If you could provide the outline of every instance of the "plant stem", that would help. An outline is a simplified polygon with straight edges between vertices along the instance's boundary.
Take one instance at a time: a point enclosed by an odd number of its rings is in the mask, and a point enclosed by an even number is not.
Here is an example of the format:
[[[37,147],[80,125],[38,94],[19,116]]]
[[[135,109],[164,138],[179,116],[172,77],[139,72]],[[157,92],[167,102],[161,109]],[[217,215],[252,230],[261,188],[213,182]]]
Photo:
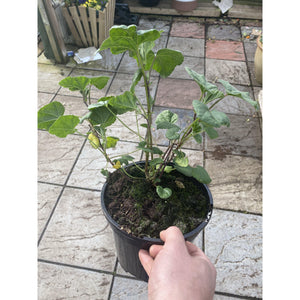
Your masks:
[[[113,114],[120,123],[130,131],[136,135],[141,139],[144,140],[144,138],[138,133],[140,132],[137,132],[132,129],[123,122],[108,106],[106,106],[108,110],[109,110],[111,114]]]
[[[152,130],[151,132],[152,124],[152,106],[150,100],[150,93],[149,84],[150,78],[147,78],[141,57],[139,51],[136,52],[137,56],[138,67],[141,69],[142,75],[144,82],[145,90],[147,105],[146,119],[147,121],[147,130],[146,137],[145,139],[147,144],[147,148],[152,150]],[[148,168],[149,164],[149,154],[147,151],[145,154],[146,158],[145,159],[145,175],[148,180],[150,176]],[[151,153],[151,160],[153,160],[153,153]]]
[[[219,99],[213,104],[209,107],[209,111],[210,110],[223,99],[227,96],[227,94],[225,95]]]

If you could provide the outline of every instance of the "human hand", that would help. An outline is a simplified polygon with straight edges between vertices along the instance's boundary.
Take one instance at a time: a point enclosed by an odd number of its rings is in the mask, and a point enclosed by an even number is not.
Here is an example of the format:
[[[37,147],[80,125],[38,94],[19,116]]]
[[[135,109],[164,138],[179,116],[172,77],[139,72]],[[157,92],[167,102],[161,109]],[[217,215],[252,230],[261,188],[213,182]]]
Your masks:
[[[195,245],[185,240],[179,228],[172,226],[160,233],[160,237],[165,243],[163,246],[159,245],[152,245],[148,251],[144,250],[139,250],[139,258],[145,270],[149,276],[148,287],[148,299],[151,300],[209,300],[213,299],[215,289],[216,277],[216,270],[206,255]]]

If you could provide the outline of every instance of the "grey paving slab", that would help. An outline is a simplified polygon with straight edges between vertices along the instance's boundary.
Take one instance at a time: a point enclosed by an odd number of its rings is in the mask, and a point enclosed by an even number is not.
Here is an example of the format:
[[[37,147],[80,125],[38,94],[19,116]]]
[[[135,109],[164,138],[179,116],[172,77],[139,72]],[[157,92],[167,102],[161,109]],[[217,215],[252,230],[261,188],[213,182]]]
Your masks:
[[[57,200],[61,192],[63,187],[61,186],[57,186],[48,184],[38,183],[38,236],[39,238],[48,220]]]
[[[112,279],[112,275],[110,275],[67,267],[40,262],[38,265],[38,300],[63,299],[86,300],[94,299],[92,300],[107,300],[108,298],[110,287]]]
[[[129,90],[131,85],[134,74],[124,74],[118,73],[115,77],[111,86],[109,90],[108,95],[119,95]],[[138,98],[141,102],[142,104],[146,104],[145,88],[144,87],[143,81],[141,80],[137,85],[135,88],[135,93]],[[156,77],[152,77],[151,81],[150,92],[151,95],[154,99],[156,91],[158,83],[158,78]]]
[[[100,201],[100,192],[95,192],[84,190],[70,188],[66,188],[63,193],[57,206],[55,212],[39,245],[38,250],[38,258],[51,261],[112,272],[113,272],[116,258],[113,235],[111,230],[102,212]]]
[[[163,30],[163,31],[162,35],[166,35],[169,33],[171,25],[171,16],[166,16],[142,15],[140,19],[138,25],[138,30],[145,30],[154,29],[159,30],[157,31]]]
[[[72,69],[60,65],[44,64],[38,64],[38,91],[41,92],[55,93],[60,89],[59,82],[61,80],[68,76],[71,73]]]
[[[38,92],[38,109],[39,109],[43,106],[49,103],[50,103],[50,101],[54,98],[55,94],[54,93],[50,93]]]
[[[181,51],[184,56],[204,57],[204,39],[185,38],[179,37],[169,37],[167,48],[174,50],[176,50]]]
[[[128,272],[123,269],[119,262],[117,264],[116,274],[125,276],[130,277],[134,279],[135,278],[132,274]]]
[[[83,138],[79,136],[70,135],[63,139],[52,135],[45,131],[38,131],[38,180],[46,182],[53,183],[64,184],[75,162],[77,156],[84,142]]]
[[[206,227],[205,236],[205,244],[206,254],[215,266],[217,271],[217,277],[216,290],[220,292],[224,292],[241,296],[262,298],[262,217],[254,215],[250,215],[226,211],[222,211],[215,209],[210,224]]]
[[[233,155],[225,155],[222,157],[217,157],[211,153],[206,153],[205,162],[205,168],[213,181],[209,184],[213,197],[215,207],[220,208],[253,213],[262,213],[262,164],[260,159]]]
[[[69,76],[74,77],[81,76],[92,77],[96,77],[105,76],[110,77],[110,79],[107,84],[104,88],[100,90],[93,86],[92,85],[91,91],[91,95],[90,93],[91,98],[96,99],[98,100],[99,98],[104,97],[107,90],[110,84],[111,79],[112,81],[113,74],[112,72],[100,71],[85,69],[74,69]],[[58,93],[61,95],[65,95],[72,96],[82,97],[82,96],[79,91],[71,91],[67,88],[61,87],[61,88]],[[60,81],[57,81],[57,85],[58,83]]]
[[[209,25],[207,31],[207,37],[208,39],[221,40],[227,40],[240,41],[241,39],[241,35],[240,30],[237,26],[231,25]]]
[[[193,109],[192,101],[200,98],[201,93],[200,89],[198,85],[194,80],[190,80],[173,78],[161,78],[159,82],[156,96],[155,105],[164,107],[186,109]]]
[[[244,43],[243,43],[246,55],[247,61],[255,62],[254,61],[255,54],[257,47],[256,43],[252,43],[244,41]]]
[[[206,79],[214,82],[219,79],[225,80],[233,84],[250,85],[250,81],[247,69],[247,66],[245,62],[239,61],[220,60],[216,59],[206,59]]]
[[[170,78],[188,79],[192,79],[191,78],[187,72],[186,73],[185,67],[189,67],[190,68],[196,72],[200,74],[204,74],[204,58],[192,57],[185,57],[183,63],[175,68],[173,72],[169,77]]]
[[[228,114],[230,122],[230,127],[225,127],[223,126],[217,129],[219,137],[215,139],[210,139],[206,134],[205,137],[206,142],[205,146],[205,150],[212,151],[216,158],[216,159],[220,158],[225,154],[233,154],[250,156],[260,158],[262,157],[262,139],[260,127],[258,118],[252,116],[234,115]]]
[[[78,159],[67,184],[70,186],[73,186],[101,190],[102,187],[106,180],[106,179],[101,173],[102,168],[106,167],[107,163],[106,160],[100,152],[92,147],[89,143],[86,143]],[[118,148],[112,148],[108,149],[108,154],[111,155],[112,159],[116,159],[123,155],[128,154],[134,157],[138,160],[140,159],[141,152],[136,150],[137,144],[129,142],[118,142]],[[109,167],[108,171],[114,171],[113,167]]]
[[[204,246],[203,242],[204,240],[205,230],[206,229],[202,230],[192,242],[194,244],[201,249],[204,250]]]
[[[148,296],[147,283],[142,281],[137,281],[137,280],[119,277],[115,277],[112,291],[110,300],[147,300]]]

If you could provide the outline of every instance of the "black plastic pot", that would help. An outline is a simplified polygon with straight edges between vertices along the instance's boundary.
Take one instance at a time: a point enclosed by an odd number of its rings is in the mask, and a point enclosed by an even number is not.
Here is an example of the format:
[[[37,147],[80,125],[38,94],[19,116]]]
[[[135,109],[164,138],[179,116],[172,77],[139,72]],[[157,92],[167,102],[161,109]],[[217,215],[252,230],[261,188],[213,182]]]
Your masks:
[[[142,6],[149,7],[156,6],[159,2],[161,0],[139,0],[139,2]]]
[[[114,237],[118,260],[124,270],[130,273],[140,280],[148,281],[148,276],[144,270],[139,260],[138,253],[140,249],[148,250],[153,244],[162,245],[164,243],[161,239],[153,238],[146,238],[148,237],[141,238],[135,237],[126,233],[125,231],[121,230],[119,225],[116,221],[112,219],[106,208],[105,201],[105,194],[107,183],[105,183],[102,189],[101,196],[101,204],[103,212],[113,231]],[[195,229],[188,233],[184,235],[185,240],[192,242],[196,237],[204,228],[208,223],[211,217],[213,209],[213,199],[210,191],[207,185],[197,182],[202,193],[206,196],[207,200],[208,208],[208,212],[205,221],[199,224]],[[145,162],[140,162],[138,163],[142,164]]]

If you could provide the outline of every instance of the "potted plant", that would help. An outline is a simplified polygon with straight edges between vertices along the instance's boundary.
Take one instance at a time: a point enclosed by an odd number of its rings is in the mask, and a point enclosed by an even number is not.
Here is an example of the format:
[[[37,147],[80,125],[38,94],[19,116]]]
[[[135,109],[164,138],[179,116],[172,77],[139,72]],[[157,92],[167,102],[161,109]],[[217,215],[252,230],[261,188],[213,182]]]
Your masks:
[[[262,79],[263,57],[263,34],[260,34],[257,39],[257,46],[254,59],[255,78],[258,83],[262,84]]]
[[[197,8],[198,4],[198,0],[172,0],[172,8],[173,8],[180,12],[188,12],[193,10]]]
[[[115,4],[115,0],[66,0],[62,9],[63,15],[77,46],[84,47],[88,47],[93,46],[98,48],[101,44],[109,35],[109,29],[114,25]]]
[[[130,87],[121,95],[101,97],[95,104],[91,100],[91,87],[102,89],[107,83],[110,77],[67,77],[61,81],[60,85],[73,91],[80,91],[87,113],[82,116],[64,115],[64,105],[55,101],[42,107],[38,113],[38,128],[62,138],[70,134],[77,133],[88,139],[91,145],[105,157],[108,166],[100,171],[108,179],[102,189],[101,202],[104,213],[113,230],[119,262],[125,270],[144,280],[148,279],[138,259],[139,248],[147,249],[153,244],[163,244],[158,237],[161,230],[173,225],[178,226],[183,232],[186,239],[191,240],[207,225],[212,213],[213,200],[207,184],[211,181],[210,176],[202,166],[192,166],[183,148],[186,142],[192,139],[198,143],[202,143],[202,134],[206,133],[211,139],[219,137],[216,128],[223,126],[229,126],[230,122],[226,114],[215,109],[215,105],[228,95],[235,96],[258,108],[258,104],[250,98],[248,93],[239,91],[227,82],[219,79],[225,90],[224,94],[217,86],[206,81],[205,77],[188,68],[185,69],[201,88],[201,97],[193,102],[194,113],[190,123],[184,129],[177,124],[178,116],[170,110],[164,110],[153,120],[154,101],[150,93],[151,73],[155,71],[162,77],[167,77],[173,72],[174,68],[182,63],[184,59],[181,52],[165,48],[153,53],[155,42],[160,36],[161,32],[154,29],[137,31],[136,25],[125,26],[121,25],[111,27],[109,37],[102,43],[100,50],[110,49],[113,54],[119,54],[128,51],[131,58],[136,61],[137,68]],[[118,137],[107,135],[108,129],[117,120],[138,138],[137,150],[144,153],[143,161],[135,161],[132,153],[116,155],[111,155],[110,148],[118,148]],[[153,141],[153,128],[163,131],[167,144],[166,148],[156,146]],[[135,95],[135,87],[141,81],[143,82],[146,100],[145,104]],[[122,115],[129,112],[134,113],[137,121],[133,128],[127,125]],[[77,127],[81,123],[89,124],[87,132],[81,133]],[[141,129],[145,129],[147,134],[141,135]]]

